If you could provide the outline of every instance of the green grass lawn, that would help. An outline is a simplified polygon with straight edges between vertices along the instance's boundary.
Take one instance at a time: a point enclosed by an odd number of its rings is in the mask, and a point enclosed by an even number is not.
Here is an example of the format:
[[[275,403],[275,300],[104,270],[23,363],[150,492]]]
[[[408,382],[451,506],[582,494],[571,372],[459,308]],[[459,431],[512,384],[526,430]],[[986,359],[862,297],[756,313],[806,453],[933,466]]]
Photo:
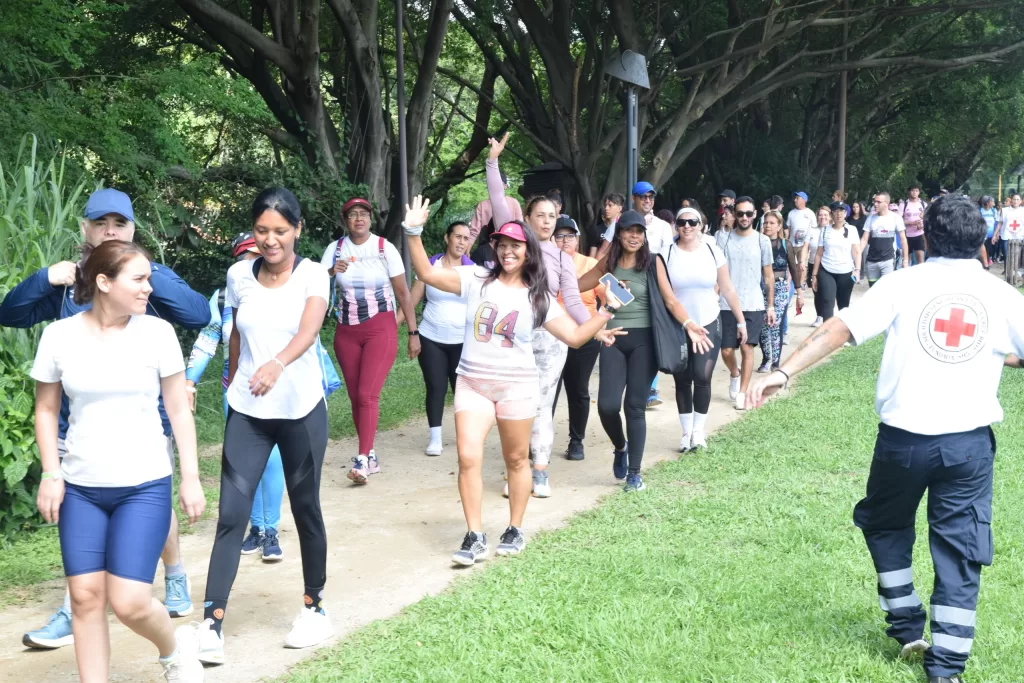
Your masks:
[[[32,533],[26,534],[9,544],[0,543],[0,606],[23,600],[31,594],[30,585],[43,581],[58,578],[62,575],[59,544],[55,527],[45,526]],[[215,512],[219,495],[220,459],[219,449],[210,447],[221,443],[224,426],[220,373],[222,358],[212,359],[198,389],[196,423],[200,452],[200,472],[207,498],[207,516]],[[385,383],[381,396],[379,430],[387,430],[424,411],[425,390],[418,362],[407,358],[407,332],[403,326],[399,331],[399,346],[397,359]],[[342,387],[328,399],[330,438],[335,439],[353,436],[355,432],[351,417],[351,408],[346,389]],[[322,332],[322,341],[334,361],[333,345],[333,325]],[[190,532],[187,522],[178,509],[175,487],[175,507],[184,534]]]
[[[921,665],[896,661],[897,646],[886,638],[875,589],[875,574],[861,535],[851,522],[852,507],[863,494],[877,422],[871,406],[881,344],[859,349],[851,349],[800,380],[791,396],[752,413],[712,437],[706,454],[658,465],[646,475],[648,490],[635,495],[616,494],[563,529],[536,537],[521,557],[491,561],[488,569],[458,580],[452,589],[410,607],[397,617],[374,623],[294,669],[287,681],[639,681],[883,683],[925,681]],[[970,681],[1020,682],[1024,665],[1024,533],[1018,524],[1024,511],[1024,419],[1024,375],[1008,370],[1001,393],[1009,424],[998,429],[1001,446],[997,462],[995,502],[996,565],[984,572],[975,649],[967,673]],[[925,534],[920,533],[916,553],[917,588],[927,605],[932,579]]]

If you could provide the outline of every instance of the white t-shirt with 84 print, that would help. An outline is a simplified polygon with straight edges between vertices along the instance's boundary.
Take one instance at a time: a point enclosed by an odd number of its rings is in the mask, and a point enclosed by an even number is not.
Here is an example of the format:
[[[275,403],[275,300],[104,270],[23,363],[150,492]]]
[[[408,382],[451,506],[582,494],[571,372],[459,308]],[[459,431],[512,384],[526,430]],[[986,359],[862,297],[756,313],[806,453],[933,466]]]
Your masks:
[[[83,312],[71,317],[51,323],[43,332],[31,372],[31,378],[44,383],[60,383],[70,402],[69,426],[65,440],[66,453],[61,466],[64,479],[74,485],[93,487],[132,487],[169,476],[172,468],[167,453],[167,443],[158,409],[162,379],[185,371],[184,360],[172,326],[159,318],[145,315],[132,316],[124,329],[100,336],[87,327]]]
[[[253,273],[253,261],[240,261],[228,270],[225,305],[236,309],[234,324],[240,335],[240,352],[237,370],[227,392],[228,403],[232,409],[251,417],[262,419],[299,419],[309,414],[324,397],[319,353],[315,342],[301,356],[286,366],[269,392],[259,397],[252,395],[249,385],[252,374],[284,349],[298,333],[300,322],[307,300],[313,296],[329,302],[330,277],[321,264],[303,258],[284,284],[276,288],[267,288],[258,281]]]

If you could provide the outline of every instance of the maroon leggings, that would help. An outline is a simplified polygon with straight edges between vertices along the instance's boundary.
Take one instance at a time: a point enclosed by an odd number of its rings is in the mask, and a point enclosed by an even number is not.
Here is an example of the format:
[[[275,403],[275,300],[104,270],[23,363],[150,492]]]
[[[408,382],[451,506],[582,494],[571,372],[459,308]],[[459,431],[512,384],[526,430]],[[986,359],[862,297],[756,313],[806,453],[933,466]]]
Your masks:
[[[366,322],[355,325],[336,325],[334,348],[344,379],[350,400],[353,420],[359,440],[359,455],[368,455],[373,448],[379,417],[379,398],[384,382],[397,356],[397,322],[394,312],[377,313]]]

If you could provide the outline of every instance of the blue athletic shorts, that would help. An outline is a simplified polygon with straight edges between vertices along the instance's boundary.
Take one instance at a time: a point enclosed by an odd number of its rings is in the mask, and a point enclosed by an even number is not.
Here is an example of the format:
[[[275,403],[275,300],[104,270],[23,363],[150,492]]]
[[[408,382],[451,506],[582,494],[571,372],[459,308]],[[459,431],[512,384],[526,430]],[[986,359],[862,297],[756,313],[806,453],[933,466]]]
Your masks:
[[[73,576],[103,571],[125,579],[152,584],[160,556],[169,532],[171,516],[172,476],[130,487],[89,487],[66,484],[64,498],[59,511],[59,535],[65,576]]]

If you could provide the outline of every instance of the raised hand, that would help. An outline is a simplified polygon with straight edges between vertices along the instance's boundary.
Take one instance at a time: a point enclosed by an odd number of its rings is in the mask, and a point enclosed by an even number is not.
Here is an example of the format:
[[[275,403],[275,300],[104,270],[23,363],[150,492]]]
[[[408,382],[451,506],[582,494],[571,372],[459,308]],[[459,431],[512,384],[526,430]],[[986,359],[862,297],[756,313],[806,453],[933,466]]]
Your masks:
[[[507,131],[499,141],[493,138],[489,138],[490,149],[488,158],[494,160],[498,159],[498,158],[504,150],[510,134]]]
[[[430,214],[429,210],[430,200],[424,199],[421,195],[417,195],[413,200],[411,206],[406,204],[405,211],[404,225],[408,228],[422,228],[426,223]]]

